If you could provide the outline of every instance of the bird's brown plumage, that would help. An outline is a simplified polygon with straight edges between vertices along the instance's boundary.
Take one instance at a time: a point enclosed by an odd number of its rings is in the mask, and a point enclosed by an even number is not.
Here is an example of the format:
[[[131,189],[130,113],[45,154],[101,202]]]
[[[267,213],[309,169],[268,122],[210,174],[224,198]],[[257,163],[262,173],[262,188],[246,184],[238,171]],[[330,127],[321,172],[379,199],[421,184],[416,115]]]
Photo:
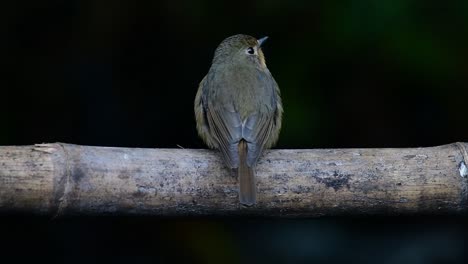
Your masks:
[[[279,88],[265,64],[264,56],[259,43],[255,38],[245,35],[235,35],[224,40],[216,50],[212,65],[208,73],[201,82],[195,100],[195,115],[197,123],[197,129],[199,134],[209,147],[219,149],[226,163],[231,168],[238,170],[240,185],[240,202],[247,205],[256,203],[254,169],[258,159],[265,148],[269,148],[277,141],[281,125],[282,109]],[[250,54],[250,48],[254,50],[255,54]]]

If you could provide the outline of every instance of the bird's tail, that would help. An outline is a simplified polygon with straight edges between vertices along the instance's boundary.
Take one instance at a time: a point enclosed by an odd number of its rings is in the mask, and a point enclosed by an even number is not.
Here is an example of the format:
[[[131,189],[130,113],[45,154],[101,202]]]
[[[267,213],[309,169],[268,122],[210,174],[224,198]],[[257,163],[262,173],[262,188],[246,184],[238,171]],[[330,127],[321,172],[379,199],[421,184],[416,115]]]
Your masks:
[[[255,176],[253,168],[247,165],[247,154],[248,148],[246,140],[241,140],[238,145],[239,161],[238,175],[239,179],[239,199],[241,204],[249,206],[256,204],[256,189]]]

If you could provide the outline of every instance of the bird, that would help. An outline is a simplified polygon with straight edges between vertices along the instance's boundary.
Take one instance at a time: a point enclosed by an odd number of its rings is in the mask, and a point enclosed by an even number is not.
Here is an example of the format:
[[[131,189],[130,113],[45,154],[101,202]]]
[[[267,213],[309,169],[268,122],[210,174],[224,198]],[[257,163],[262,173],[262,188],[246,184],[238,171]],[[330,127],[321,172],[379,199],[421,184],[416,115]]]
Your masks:
[[[258,39],[249,35],[239,34],[225,38],[216,48],[210,69],[199,85],[194,102],[194,108],[197,132],[208,147],[219,150],[227,167],[237,171],[239,186],[239,203],[246,206],[252,206],[256,204],[256,191],[255,168],[259,158],[265,149],[270,148],[277,142],[281,128],[283,111],[279,87],[266,65],[265,57],[261,48],[268,36]]]

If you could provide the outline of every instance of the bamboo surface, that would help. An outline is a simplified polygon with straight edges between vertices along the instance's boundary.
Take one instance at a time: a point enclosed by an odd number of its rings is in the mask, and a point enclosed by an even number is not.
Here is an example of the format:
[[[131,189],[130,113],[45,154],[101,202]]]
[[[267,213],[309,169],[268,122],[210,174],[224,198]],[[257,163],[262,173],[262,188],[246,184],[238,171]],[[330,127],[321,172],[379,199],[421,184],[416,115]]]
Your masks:
[[[467,143],[457,143],[435,147],[421,148],[355,149],[313,149],[269,150],[261,158],[257,167],[257,204],[252,207],[240,206],[238,200],[238,183],[236,175],[224,165],[217,151],[193,149],[145,149],[84,146],[58,143],[27,146],[0,146],[0,213],[26,213],[56,216],[65,215],[125,215],[184,216],[212,215],[217,216],[241,215],[283,217],[312,217],[330,215],[460,214],[467,211],[468,198]]]

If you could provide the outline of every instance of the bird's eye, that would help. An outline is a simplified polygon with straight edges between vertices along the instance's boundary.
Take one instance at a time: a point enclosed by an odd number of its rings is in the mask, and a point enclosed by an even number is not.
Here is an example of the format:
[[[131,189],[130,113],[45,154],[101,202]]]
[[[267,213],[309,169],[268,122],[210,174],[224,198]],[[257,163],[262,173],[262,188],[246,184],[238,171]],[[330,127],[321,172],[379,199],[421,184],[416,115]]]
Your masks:
[[[255,51],[253,47],[249,47],[247,50],[247,53],[251,55],[255,54]]]

